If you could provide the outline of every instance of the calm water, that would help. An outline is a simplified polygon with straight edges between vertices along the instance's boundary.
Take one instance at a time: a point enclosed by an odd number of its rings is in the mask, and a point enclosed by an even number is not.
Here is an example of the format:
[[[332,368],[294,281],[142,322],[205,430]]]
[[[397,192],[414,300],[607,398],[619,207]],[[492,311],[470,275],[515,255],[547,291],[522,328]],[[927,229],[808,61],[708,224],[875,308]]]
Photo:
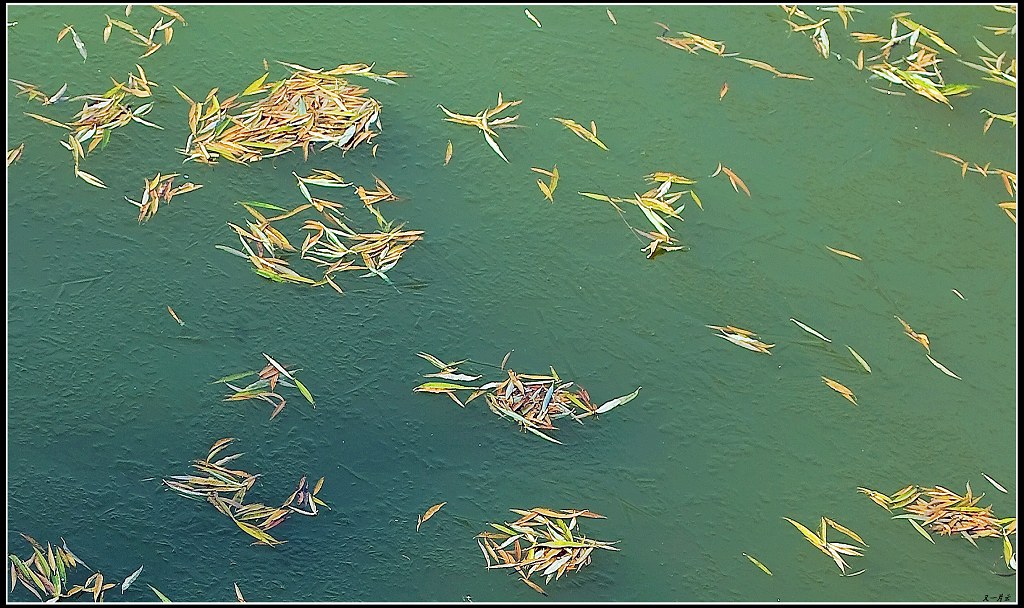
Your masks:
[[[596,554],[590,567],[545,586],[553,601],[974,601],[1016,593],[997,540],[926,539],[855,491],[861,485],[888,493],[912,483],[986,492],[998,517],[1016,515],[1016,227],[996,205],[1009,198],[997,176],[966,175],[930,149],[1016,171],[1015,129],[998,121],[983,135],[981,109],[1013,112],[1016,90],[987,81],[943,52],[946,81],[981,85],[971,96],[952,98],[953,110],[915,95],[887,96],[870,88],[889,86],[848,64],[859,49],[834,13],[823,13],[837,58],[823,60],[804,33],[791,33],[778,6],[614,7],[614,26],[601,6],[535,7],[540,30],[516,7],[178,7],[188,20],[166,47],[147,57],[117,28],[103,45],[104,14],[124,18],[123,5],[8,8],[8,74],[52,93],[66,81],[69,95],[103,92],[140,62],[157,86],[149,119],[166,130],[127,125],[81,165],[110,186],[99,190],[75,178],[59,129],[23,116],[25,111],[69,121],[81,102],[44,107],[8,91],[8,150],[25,141],[24,157],[8,171],[8,545],[19,556],[29,550],[17,532],[67,544],[108,579],[119,582],[142,563],[146,570],[129,591],[108,591],[107,600],[153,600],[147,582],[177,601],[233,601],[232,582],[252,601],[544,601],[503,571],[486,571],[473,536],[519,507],[587,508],[607,516],[583,529],[590,537],[620,541],[621,552]],[[265,57],[275,80],[288,74],[274,59],[325,68],[362,61],[413,75],[394,86],[364,81],[384,107],[379,151],[293,153],[249,166],[181,164],[188,110],[171,85],[199,98],[216,86],[226,98],[262,74]],[[379,207],[385,216],[427,233],[390,273],[401,293],[376,279],[339,276],[346,293],[269,282],[214,244],[238,245],[227,224],[247,217],[236,200],[301,203],[292,175],[327,168],[368,187],[378,175],[403,199]],[[583,426],[561,421],[558,446],[521,432],[476,400],[463,410],[443,396],[412,393],[430,367],[415,352],[497,363],[508,350],[515,370],[540,374],[550,365],[601,401],[644,387],[636,400]],[[275,530],[286,545],[259,548],[214,509],[164,490],[159,477],[182,474],[220,437],[235,437],[239,468],[263,474],[249,499],[273,504],[287,497],[299,476],[327,477],[320,496],[333,508],[314,518],[293,517]],[[576,195],[577,190],[632,196],[654,170],[696,177],[704,211],[688,204],[675,234],[691,249],[648,260],[613,207]],[[292,391],[282,415],[268,422],[269,406],[226,402],[218,377],[263,365],[261,351],[302,369],[301,378],[317,398],[315,411]],[[1015,39],[982,29],[1016,19],[989,7],[915,7],[912,18],[936,30],[969,61],[978,61],[973,37],[1015,55]],[[871,547],[849,561],[859,577],[846,578],[781,518],[813,525],[824,514],[859,532]],[[498,93],[520,100],[521,128],[501,132],[502,163],[473,128],[446,123],[436,105],[471,114],[493,104]],[[660,43],[655,20],[726,43],[726,49],[815,79],[787,80],[708,53],[692,55]],[[205,188],[179,197],[143,226],[123,196],[138,199],[145,178],[178,170]],[[744,326],[776,346],[769,358],[716,338],[705,324]],[[893,314],[930,336],[933,356],[964,379],[944,377],[904,334]],[[849,30],[887,34],[895,7],[866,6]],[[549,119],[554,116],[597,122],[606,153]],[[350,190],[323,191],[363,229],[374,225]],[[530,168],[557,165],[562,177],[552,205],[543,199]],[[741,176],[754,196],[734,193],[724,175],[709,179],[720,161]],[[75,25],[90,54],[84,64],[69,39],[54,43],[64,24]],[[160,14],[138,5],[127,20],[146,33]],[[824,374],[854,389],[856,409],[821,383]],[[416,515],[441,500],[449,503],[417,533]],[[797,328],[792,316],[832,338],[828,345]],[[872,365],[869,376],[846,351],[848,343]],[[741,556],[745,551],[772,568],[769,578]],[[858,253],[863,263],[832,255],[826,245]],[[301,240],[300,221],[281,224],[286,236]],[[624,209],[630,225],[647,225],[637,208]],[[1011,490],[1002,495],[983,480],[982,470]],[[451,164],[442,165],[447,140],[455,146]],[[187,324],[180,328],[165,310],[169,304]],[[34,599],[22,588],[10,600]]]

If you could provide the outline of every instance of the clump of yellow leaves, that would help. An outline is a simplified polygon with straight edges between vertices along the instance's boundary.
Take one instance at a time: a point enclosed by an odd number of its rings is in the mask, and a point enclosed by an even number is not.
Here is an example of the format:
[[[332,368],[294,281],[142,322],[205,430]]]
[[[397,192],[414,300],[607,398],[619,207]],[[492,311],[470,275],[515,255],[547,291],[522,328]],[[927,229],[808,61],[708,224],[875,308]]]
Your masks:
[[[104,591],[116,586],[116,583],[105,583],[102,573],[96,571],[82,584],[69,585],[69,576],[79,563],[88,568],[80,558],[73,554],[62,539],[62,546],[57,546],[47,543],[46,550],[32,537],[21,532],[22,537],[32,545],[33,555],[23,560],[13,553],[9,555],[11,566],[11,591],[13,592],[19,582],[41,601],[47,595],[46,603],[55,602],[62,598],[70,598],[84,591],[91,592],[94,602],[102,601]]]
[[[552,171],[549,171],[531,166],[531,170],[537,173],[548,176],[550,178],[550,182],[546,185],[542,180],[538,179],[537,182],[538,186],[547,200],[553,203],[553,194],[557,186],[559,175],[557,165],[553,167]]]
[[[919,533],[933,543],[934,541],[925,529],[926,526],[938,534],[948,536],[958,534],[976,546],[975,539],[985,537],[1003,537],[1004,560],[1009,568],[1014,551],[1008,536],[1016,533],[1016,517],[996,519],[990,506],[982,508],[977,506],[984,494],[974,496],[968,482],[965,495],[961,496],[941,486],[929,487],[909,485],[890,496],[861,486],[858,491],[867,495],[871,500],[889,511],[900,508],[904,509],[904,514],[896,515],[892,519],[907,519]]]
[[[296,489],[280,507],[273,507],[258,503],[243,504],[246,492],[251,489],[259,475],[239,470],[225,468],[225,464],[241,456],[241,453],[214,460],[215,456],[233,442],[235,438],[224,438],[215,442],[205,459],[194,460],[191,466],[206,476],[192,475],[171,476],[162,480],[164,485],[186,497],[205,501],[211,504],[220,512],[231,519],[238,527],[257,540],[252,544],[273,546],[285,542],[276,539],[267,532],[287,519],[292,512],[313,517],[318,513],[317,505],[331,508],[316,496],[323,486],[324,478],[320,478],[311,492],[304,475],[300,480]]]
[[[775,344],[767,344],[760,341],[757,334],[751,331],[729,325],[722,327],[723,326],[706,325],[706,327],[716,330],[720,332],[717,336],[725,339],[745,349],[765,354],[771,355],[769,349],[775,346]]]
[[[521,125],[512,124],[518,119],[518,115],[491,120],[492,118],[512,107],[519,105],[522,100],[507,102],[503,101],[501,93],[499,91],[496,106],[480,112],[473,116],[464,115],[452,112],[439,103],[438,106],[448,117],[446,121],[477,127],[482,133],[489,146],[507,163],[509,162],[495,141],[497,134],[493,129],[498,128],[517,127]],[[450,159],[450,153],[445,157]]]
[[[730,55],[725,55],[725,44],[720,41],[714,41],[699,35],[683,31],[679,33],[683,38],[675,38],[662,35],[656,38],[672,47],[696,54],[700,49],[716,55],[725,57]]]
[[[822,517],[817,535],[795,520],[785,517],[783,518],[799,530],[805,539],[825,554],[832,558],[840,569],[844,576],[854,576],[863,572],[863,570],[848,575],[844,572],[849,566],[841,555],[858,556],[863,556],[863,548],[867,546],[860,536],[851,530],[826,517]],[[845,543],[827,541],[827,527],[830,527],[854,540],[864,547],[859,547]]]
[[[558,511],[541,507],[528,510],[510,509],[522,517],[516,521],[489,525],[498,532],[484,532],[477,535],[478,543],[487,563],[487,569],[512,568],[524,583],[539,593],[548,594],[537,584],[529,579],[536,572],[548,582],[553,578],[557,579],[567,572],[576,571],[591,563],[591,555],[596,548],[618,551],[613,542],[607,542],[590,539],[581,533],[577,524],[577,518],[605,518],[601,515],[585,510]]]
[[[688,194],[702,208],[700,199],[693,190],[669,192],[674,184],[691,185],[697,181],[670,172],[658,171],[646,176],[648,180],[659,184],[642,194],[635,192],[633,198],[619,198],[606,195],[587,192],[578,192],[581,196],[610,203],[619,213],[629,228],[638,234],[652,240],[643,250],[648,252],[647,259],[665,251],[687,250],[686,246],[680,244],[668,234],[672,229],[667,220],[671,218],[682,219],[679,213],[685,205],[673,206],[683,195]],[[629,203],[638,206],[654,228],[654,232],[641,231],[631,226],[626,219],[618,203]]]
[[[846,399],[856,406],[857,405],[856,398],[850,389],[838,382],[822,375],[822,380],[828,387],[842,395]]]
[[[866,60],[881,62],[865,66],[869,71],[889,82],[903,86],[923,97],[952,108],[948,98],[955,95],[968,95],[975,85],[946,83],[938,65],[944,60],[939,58],[939,51],[921,42],[922,35],[946,52],[958,55],[957,51],[946,43],[937,32],[910,19],[910,13],[905,12],[894,15],[888,38],[874,33],[854,32],[850,35],[863,44],[883,43],[878,54]],[[893,49],[905,40],[907,55],[897,60],[890,57]],[[900,34],[898,29],[901,25],[909,31]],[[859,57],[857,65],[858,69],[864,64]],[[877,89],[883,92],[892,93],[883,89]]]
[[[597,136],[597,129],[595,121],[591,121],[589,131],[583,126],[570,119],[565,119],[553,116],[552,120],[558,121],[582,139],[593,143],[603,150],[608,151],[608,149]]]
[[[182,194],[202,188],[202,185],[197,185],[190,182],[172,188],[173,179],[181,174],[176,173],[165,175],[158,174],[154,178],[145,180],[145,187],[141,202],[134,201],[125,197],[125,200],[139,207],[140,211],[138,220],[141,224],[154,216],[157,212],[160,202],[169,203],[172,197],[178,194]]]

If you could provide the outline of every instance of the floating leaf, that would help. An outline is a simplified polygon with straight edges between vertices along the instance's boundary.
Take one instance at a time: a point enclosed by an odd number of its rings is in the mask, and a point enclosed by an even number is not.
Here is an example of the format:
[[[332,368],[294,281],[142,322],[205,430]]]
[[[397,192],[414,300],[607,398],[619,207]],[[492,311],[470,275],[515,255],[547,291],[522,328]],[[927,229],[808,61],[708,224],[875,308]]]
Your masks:
[[[916,530],[933,544],[935,544],[935,542],[924,528],[913,519],[909,519],[909,521]]]
[[[636,397],[642,387],[638,387],[635,391],[627,395],[613,399],[603,404],[597,408],[596,413],[601,414],[606,412],[620,405],[627,403]]]
[[[1008,493],[1006,489],[1001,485],[989,476],[982,472],[983,477],[988,481],[997,489],[1004,493]]]
[[[827,245],[826,248],[833,252],[841,256],[860,261],[862,261],[862,258],[855,254],[845,251],[833,248]]]
[[[871,369],[867,362],[851,347],[847,344],[846,346],[851,353],[861,366],[869,373],[871,373]]]
[[[163,594],[158,590],[151,585],[146,585],[154,592],[161,602],[166,603],[171,603],[171,600],[169,599]]]
[[[750,561],[768,575],[772,577],[772,572],[763,564],[755,558],[745,553],[741,553]]]
[[[958,380],[962,380],[959,376],[954,373],[933,358],[928,354],[925,355],[933,365],[945,374]]]
[[[796,324],[802,329],[807,332],[821,339],[826,342],[831,343],[831,340],[823,335],[812,328],[799,321],[794,318],[789,319]]]
[[[426,521],[430,518],[447,503],[443,502],[430,507],[420,518],[419,516],[416,531],[418,532],[420,527],[422,523]]]
[[[850,389],[838,382],[823,376],[821,378],[826,385],[833,390],[841,394],[842,396],[855,405],[857,405],[856,399],[853,393]]]
[[[136,580],[141,573],[144,566],[139,566],[141,567],[127,577],[123,582],[121,587],[122,589],[122,593]]]

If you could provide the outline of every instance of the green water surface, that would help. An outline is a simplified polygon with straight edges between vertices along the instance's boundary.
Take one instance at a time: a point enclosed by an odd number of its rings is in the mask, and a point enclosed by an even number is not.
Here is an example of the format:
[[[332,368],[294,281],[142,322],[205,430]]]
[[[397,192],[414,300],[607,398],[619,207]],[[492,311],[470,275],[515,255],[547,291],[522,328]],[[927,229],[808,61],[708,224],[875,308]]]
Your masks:
[[[886,95],[870,88],[895,88],[848,63],[860,48],[847,31],[888,33],[895,6],[866,6],[845,31],[837,15],[803,7],[814,18],[828,17],[833,57],[822,59],[805,33],[791,33],[778,6],[612,6],[618,25],[598,6],[531,6],[540,29],[519,6],[178,6],[189,23],[149,58],[118,28],[102,43],[105,15],[124,18],[123,6],[19,6],[8,7],[7,73],[52,93],[67,81],[69,96],[102,92],[141,63],[154,83],[153,129],[135,123],[114,131],[109,145],[81,162],[109,188],[97,189],[76,178],[59,129],[23,115],[28,111],[69,122],[81,101],[43,107],[8,88],[7,149],[26,144],[7,178],[8,551],[25,557],[30,549],[17,532],[68,545],[109,580],[120,581],[143,563],[146,570],[128,592],[107,591],[107,600],[152,601],[149,583],[176,601],[233,601],[235,581],[250,601],[769,601],[978,601],[1016,593],[997,539],[925,538],[856,491],[860,485],[888,493],[912,483],[985,493],[998,518],[1016,515],[1016,227],[996,205],[1010,198],[997,175],[966,174],[931,149],[1016,172],[1015,128],[999,120],[983,135],[981,110],[1014,112],[1016,94],[942,53],[945,80],[980,85],[949,108],[915,95]],[[266,58],[274,80],[289,74],[275,59],[317,68],[362,62],[411,74],[395,86],[359,79],[383,105],[379,148],[289,154],[250,165],[182,163],[188,110],[171,85],[199,99],[215,86],[227,98],[261,75]],[[226,222],[243,223],[242,199],[291,207],[303,202],[293,179],[318,167],[369,187],[380,176],[402,200],[379,205],[384,216],[426,233],[389,274],[398,291],[375,278],[337,275],[346,292],[269,282],[215,245],[239,246]],[[462,409],[443,396],[411,392],[433,368],[414,353],[498,363],[513,348],[508,365],[525,374],[555,370],[586,388],[597,403],[642,387],[637,399],[582,426],[562,419],[555,446],[490,413],[481,399]],[[546,599],[502,571],[487,571],[473,536],[519,507],[587,508],[608,518],[582,522],[588,537],[619,542],[620,552],[597,552],[590,566],[548,584]],[[213,508],[166,491],[159,478],[183,473],[221,437],[235,437],[239,468],[262,474],[248,499],[280,505],[302,475],[327,478],[320,496],[332,507],[315,518],[293,517],[274,530],[286,545],[260,548]],[[649,260],[612,205],[578,196],[580,190],[630,198],[653,170],[695,177],[704,209],[688,203],[674,235],[690,249]],[[981,53],[972,38],[1015,56],[1015,36],[995,36],[981,26],[1009,26],[1017,18],[984,6],[914,6],[909,11],[972,62]],[[315,410],[292,390],[285,410],[272,421],[263,402],[226,402],[218,377],[263,366],[263,351],[296,368],[316,398]],[[847,579],[782,517],[813,527],[823,514],[857,531],[871,547],[848,562],[864,574]],[[493,105],[499,92],[519,105],[521,128],[501,131],[502,162],[475,129],[446,122],[437,104],[470,115]],[[692,55],[659,42],[656,21],[726,43],[726,49],[815,80],[787,80],[707,52]],[[203,189],[178,197],[142,226],[129,203],[155,173],[183,172]],[[769,357],[715,338],[705,324],[747,327],[775,346]],[[931,338],[932,355],[962,378],[945,377],[903,333],[895,314]],[[350,189],[317,193],[343,203],[354,225],[369,231],[375,224]],[[549,119],[555,116],[596,123],[607,153]],[[552,204],[543,199],[530,168],[558,166],[561,178]],[[709,178],[721,161],[742,177],[753,196],[735,192],[724,175]],[[161,15],[139,4],[127,19],[145,34]],[[90,54],[84,63],[69,38],[54,42],[64,23],[75,26]],[[857,393],[857,408],[823,385],[820,376],[834,378]],[[416,533],[416,515],[444,500],[448,504]],[[280,227],[295,244],[303,238],[299,218]],[[791,316],[833,339],[829,345],[798,329]],[[622,209],[631,226],[649,229],[638,208]],[[858,253],[862,262],[834,256],[825,245]],[[865,373],[844,346],[854,347],[872,366]],[[775,575],[764,575],[741,554],[758,557]],[[1011,491],[1003,495],[983,480],[983,470]],[[169,304],[187,324],[180,328],[165,310]],[[34,600],[22,587],[9,600]],[[454,158],[442,165],[448,139]]]

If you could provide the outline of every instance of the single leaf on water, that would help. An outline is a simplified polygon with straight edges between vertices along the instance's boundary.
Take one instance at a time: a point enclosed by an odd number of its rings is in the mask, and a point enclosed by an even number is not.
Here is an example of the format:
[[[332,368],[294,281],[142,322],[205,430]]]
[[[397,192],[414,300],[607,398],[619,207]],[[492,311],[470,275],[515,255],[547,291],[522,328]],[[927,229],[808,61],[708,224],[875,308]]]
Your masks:
[[[457,389],[475,390],[477,387],[468,386],[446,382],[428,382],[415,387],[413,390],[417,392],[446,392]]]
[[[638,387],[635,391],[629,394],[609,401],[598,407],[595,413],[600,414],[604,413],[620,405],[627,403],[636,397],[642,387]]]
[[[223,377],[213,381],[212,383],[222,383],[240,379],[254,374],[259,373],[256,371],[247,371]]]
[[[846,535],[867,547],[868,546],[858,534],[847,528],[828,518],[823,518],[826,523],[837,531]]]
[[[496,143],[486,131],[483,131],[483,134],[489,146],[507,163],[509,162]]]
[[[32,113],[26,112],[24,114],[35,119],[45,123],[55,126],[62,127],[66,129],[71,129],[71,127],[63,123],[54,120],[47,117]]]
[[[954,373],[929,355],[926,354],[926,356],[933,365],[945,374],[958,380],[962,380],[959,376]]]
[[[140,566],[140,568],[127,577],[123,582],[121,587],[122,589],[122,593],[136,580],[141,573],[144,566]]]
[[[449,366],[434,356],[424,352],[420,352],[416,354],[431,363],[440,369],[445,369]]]
[[[745,553],[741,553],[749,560],[763,571],[770,576],[772,576],[772,572],[763,564],[759,561],[753,557]]]
[[[269,71],[262,76],[253,82],[245,89],[241,95],[244,96],[257,92],[261,88],[263,84],[266,80],[269,74]]]
[[[166,603],[171,603],[171,600],[169,599],[163,594],[158,590],[151,585],[147,585],[157,596],[161,602]]]
[[[799,321],[794,318],[789,319],[805,331],[821,339],[826,342],[831,343],[831,340],[823,335],[812,328]]]
[[[298,175],[293,172],[293,176],[294,175],[298,181],[298,185],[301,192],[308,202],[312,204],[313,200],[308,190],[303,181]]]
[[[851,353],[864,369],[869,373],[871,373],[871,368],[863,358],[851,347],[848,345],[846,346]]]
[[[234,204],[238,205],[249,206],[268,209],[287,213],[288,209],[275,205],[268,203],[256,201],[239,201]]]
[[[427,510],[422,517],[418,518],[417,531],[418,531],[421,524],[426,521],[430,518],[446,504],[446,502],[442,502],[431,507],[427,509]]]
[[[908,520],[919,533],[927,539],[933,544],[935,544],[935,542],[926,530],[919,524],[913,518]]]
[[[75,30],[71,28],[70,32],[72,36],[73,41],[84,61],[87,59],[87,52],[85,47],[82,41]]]
[[[107,188],[107,186],[100,180],[96,177],[84,171],[76,171],[76,176],[80,178],[85,181],[91,185],[101,188]]]
[[[983,477],[984,477],[997,489],[1004,493],[1008,493],[1006,489],[989,476],[982,472]]]
[[[313,404],[314,400],[312,396],[306,387],[296,378],[292,378],[296,385],[296,386],[309,403]]]
[[[834,253],[835,253],[844,257],[860,261],[862,261],[862,258],[855,254],[845,251],[833,248],[829,246],[825,247]]]
[[[807,540],[820,549],[824,550],[824,543],[817,535],[801,524],[787,517],[782,517],[799,530]]]

